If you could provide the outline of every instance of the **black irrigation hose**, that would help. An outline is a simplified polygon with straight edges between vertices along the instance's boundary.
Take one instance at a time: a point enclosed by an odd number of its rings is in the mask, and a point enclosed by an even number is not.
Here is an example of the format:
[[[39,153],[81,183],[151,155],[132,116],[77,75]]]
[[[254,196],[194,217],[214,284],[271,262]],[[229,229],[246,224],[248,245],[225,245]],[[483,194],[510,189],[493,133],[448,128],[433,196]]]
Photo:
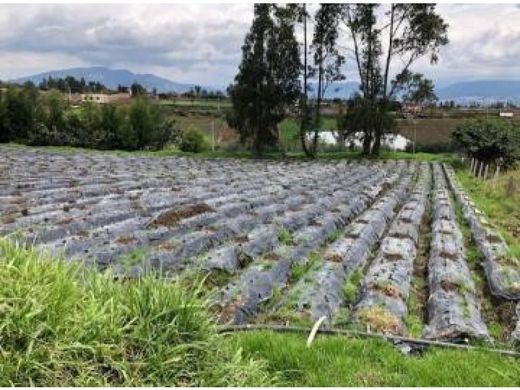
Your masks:
[[[329,335],[335,335],[354,336],[368,338],[373,338],[396,341],[410,344],[426,346],[432,346],[445,348],[483,351],[497,353],[504,356],[515,357],[520,357],[520,352],[511,350],[506,350],[490,348],[486,348],[448,342],[412,338],[392,335],[388,335],[358,331],[333,328],[318,329],[318,333]],[[301,333],[308,334],[311,332],[311,328],[302,327],[258,324],[253,325],[220,326],[216,328],[218,333],[228,333],[267,330],[283,333]]]

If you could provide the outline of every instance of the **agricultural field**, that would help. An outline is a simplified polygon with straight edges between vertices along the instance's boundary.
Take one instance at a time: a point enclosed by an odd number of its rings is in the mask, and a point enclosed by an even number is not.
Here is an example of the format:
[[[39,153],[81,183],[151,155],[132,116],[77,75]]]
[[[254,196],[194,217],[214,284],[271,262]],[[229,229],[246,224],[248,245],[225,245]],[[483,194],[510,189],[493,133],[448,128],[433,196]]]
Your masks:
[[[27,148],[1,147],[0,186],[0,234],[26,243],[54,256],[93,265],[102,270],[109,270],[118,278],[127,279],[154,272],[165,278],[204,278],[209,307],[221,324],[309,325],[325,316],[325,326],[456,342],[484,343],[493,342],[505,345],[520,338],[517,302],[520,298],[520,268],[517,256],[460,187],[452,168],[448,164],[408,161],[269,161],[139,157],[97,153],[63,153]]]

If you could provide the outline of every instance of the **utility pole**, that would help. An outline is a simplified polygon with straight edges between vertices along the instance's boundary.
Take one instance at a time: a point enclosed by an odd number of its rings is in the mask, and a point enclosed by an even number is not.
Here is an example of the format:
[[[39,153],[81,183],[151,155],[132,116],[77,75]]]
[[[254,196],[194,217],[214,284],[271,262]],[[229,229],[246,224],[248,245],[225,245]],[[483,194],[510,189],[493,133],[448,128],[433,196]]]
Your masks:
[[[212,152],[216,151],[215,150],[215,120],[213,117],[212,122]]]

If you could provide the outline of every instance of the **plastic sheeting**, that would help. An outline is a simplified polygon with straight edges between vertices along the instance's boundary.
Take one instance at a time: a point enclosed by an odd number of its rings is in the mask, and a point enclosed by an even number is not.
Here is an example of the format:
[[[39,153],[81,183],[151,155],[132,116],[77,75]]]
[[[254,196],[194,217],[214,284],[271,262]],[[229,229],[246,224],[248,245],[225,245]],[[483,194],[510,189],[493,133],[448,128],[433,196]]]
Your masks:
[[[310,277],[311,282],[304,282],[305,286],[297,286],[296,289],[300,294],[297,305],[299,311],[308,312],[312,319],[317,319],[325,315],[330,321],[344,304],[343,286],[345,281],[353,271],[366,264],[372,247],[383,235],[385,230],[395,215],[395,208],[410,194],[410,184],[417,167],[413,164],[408,167],[401,162],[400,169],[394,174],[387,178],[383,184],[373,186],[356,199],[364,199],[365,207],[373,203],[372,207],[365,212],[346,228],[342,237],[327,248],[324,253],[324,263]],[[404,170],[404,176],[399,174]]]
[[[363,323],[378,332],[396,334],[406,334],[406,329],[404,321],[408,312],[407,305],[410,289],[413,267],[417,254],[417,242],[420,228],[431,186],[431,171],[428,164],[422,164],[420,168],[420,174],[410,199],[406,202],[391,225],[387,234],[381,243],[380,250],[370,265],[362,285],[360,298],[354,309],[354,316],[355,320]]]
[[[229,307],[231,302],[233,316],[229,318],[229,310],[225,310],[226,316],[225,321],[230,320],[238,324],[246,322],[258,314],[262,304],[272,298],[275,289],[284,287],[291,274],[292,265],[306,262],[310,252],[319,247],[329,238],[332,232],[345,226],[348,222],[362,211],[359,204],[359,196],[353,199],[355,195],[363,192],[363,188],[367,191],[372,190],[373,186],[382,186],[386,181],[380,171],[379,172],[367,178],[359,178],[354,182],[344,182],[345,190],[335,192],[330,203],[321,199],[317,206],[323,207],[320,217],[314,218],[312,225],[303,224],[303,227],[294,232],[292,242],[287,245],[282,245],[272,252],[270,267],[266,268],[259,264],[254,264],[246,270],[238,282],[234,281],[223,289],[217,300],[224,307]],[[387,175],[395,175],[392,169],[394,163],[389,163],[384,167],[390,171]],[[368,197],[364,204],[363,208],[368,207],[369,203]],[[286,226],[283,222],[279,221],[281,225]]]
[[[484,258],[484,268],[489,286],[492,294],[507,299],[520,300],[520,259],[514,258],[503,238],[492,226],[464,192],[456,180],[455,174],[452,168],[446,165],[444,167],[451,188],[457,200],[462,206],[464,215],[471,229],[473,239],[479,248]]]
[[[512,333],[511,337],[514,342],[520,343],[520,302],[519,302],[516,307],[516,316],[517,322],[515,330]]]
[[[486,326],[482,320],[474,285],[470,271],[465,260],[463,237],[457,225],[443,171],[440,165],[434,164],[433,171],[434,175],[433,228],[428,272],[429,297],[427,306],[428,312],[428,323],[423,332],[425,338],[434,339],[457,340],[469,337],[476,338],[489,338],[489,334]]]

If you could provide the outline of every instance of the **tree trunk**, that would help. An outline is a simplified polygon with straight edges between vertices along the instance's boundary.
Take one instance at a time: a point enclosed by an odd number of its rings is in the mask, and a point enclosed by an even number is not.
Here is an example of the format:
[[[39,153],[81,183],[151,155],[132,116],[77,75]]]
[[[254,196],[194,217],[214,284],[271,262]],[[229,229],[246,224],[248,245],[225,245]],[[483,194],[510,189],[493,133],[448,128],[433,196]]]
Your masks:
[[[308,84],[307,75],[307,21],[306,6],[304,3],[303,7],[304,19],[303,23],[304,31],[304,74],[303,72],[304,80],[304,89],[303,100],[301,106],[301,114],[300,137],[301,145],[304,152],[307,157],[312,157],[312,153],[307,146],[307,140],[306,140],[308,120],[308,115],[307,98],[308,100],[307,91]]]
[[[372,131],[368,130],[366,132],[365,130],[365,135],[363,141],[363,155],[370,155],[371,149],[370,151],[372,140]]]
[[[318,140],[319,134],[319,130],[321,119],[321,113],[322,91],[323,67],[323,58],[321,54],[318,69],[318,86],[317,97],[314,129],[314,133],[312,145],[312,157],[316,159],[317,153]]]
[[[371,154],[373,156],[378,156],[380,152],[381,140],[381,131],[380,129],[375,131],[374,143],[373,144]]]

